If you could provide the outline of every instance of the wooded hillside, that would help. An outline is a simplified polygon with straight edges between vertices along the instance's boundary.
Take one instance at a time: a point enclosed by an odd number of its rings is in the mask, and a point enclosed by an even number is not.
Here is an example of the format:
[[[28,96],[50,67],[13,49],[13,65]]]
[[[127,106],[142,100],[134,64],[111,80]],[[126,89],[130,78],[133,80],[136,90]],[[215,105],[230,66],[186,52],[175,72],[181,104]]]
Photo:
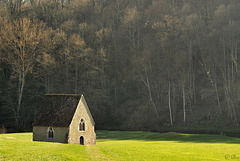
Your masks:
[[[0,126],[12,130],[30,130],[34,116],[44,94],[49,93],[59,93],[84,94],[95,120],[97,128],[105,128],[143,130],[152,130],[168,126],[193,126],[238,127],[240,122],[240,75],[239,71],[240,41],[240,0],[120,0],[0,0]]]

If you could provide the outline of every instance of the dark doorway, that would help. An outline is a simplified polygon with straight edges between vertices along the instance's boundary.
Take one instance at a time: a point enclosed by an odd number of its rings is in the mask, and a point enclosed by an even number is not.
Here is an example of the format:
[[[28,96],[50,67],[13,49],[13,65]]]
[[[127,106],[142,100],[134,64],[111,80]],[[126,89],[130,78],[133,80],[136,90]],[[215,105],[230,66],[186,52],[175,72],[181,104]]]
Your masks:
[[[80,138],[80,145],[84,145],[84,139],[82,135]]]

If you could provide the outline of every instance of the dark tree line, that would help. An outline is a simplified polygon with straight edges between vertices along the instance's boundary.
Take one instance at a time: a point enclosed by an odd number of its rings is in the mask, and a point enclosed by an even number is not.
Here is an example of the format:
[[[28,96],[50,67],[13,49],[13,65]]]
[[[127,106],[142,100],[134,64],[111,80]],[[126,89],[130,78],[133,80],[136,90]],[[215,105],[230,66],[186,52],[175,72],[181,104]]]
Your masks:
[[[31,129],[31,125],[38,106],[45,93],[83,93],[86,98],[95,119],[98,128],[110,128],[142,130],[152,130],[167,126],[196,126],[238,127],[240,122],[240,75],[239,71],[240,27],[240,2],[236,0],[126,0],[0,0],[0,125],[12,130],[16,129],[21,130]]]

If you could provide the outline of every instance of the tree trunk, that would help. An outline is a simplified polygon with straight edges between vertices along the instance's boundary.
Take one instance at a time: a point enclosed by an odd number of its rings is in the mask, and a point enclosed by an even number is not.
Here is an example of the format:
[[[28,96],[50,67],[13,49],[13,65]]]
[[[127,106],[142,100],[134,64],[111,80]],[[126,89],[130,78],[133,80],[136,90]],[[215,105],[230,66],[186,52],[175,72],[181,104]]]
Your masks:
[[[69,91],[69,71],[68,62],[66,62],[65,73],[65,80],[66,80],[65,84],[66,82],[65,87],[65,92],[68,93]],[[68,61],[67,59],[66,61]]]
[[[233,106],[233,110],[235,121],[238,128],[239,126],[238,120],[237,116],[235,106]]]
[[[142,79],[142,80],[146,86],[148,90],[149,98],[149,99],[153,104],[155,112],[157,117],[159,117],[157,109],[152,97],[152,94],[149,80],[148,75],[145,67],[145,71],[146,81],[145,80],[141,73],[139,73]]]
[[[186,123],[186,113],[185,100],[185,93],[184,84],[182,84],[182,88],[183,100],[183,115],[184,127]]]
[[[222,71],[223,78],[223,82],[224,92],[227,104],[229,111],[231,120],[233,118],[233,114],[232,113],[230,100],[228,92],[228,85],[227,76],[225,75],[226,73],[225,72],[227,71]]]
[[[155,111],[157,117],[159,117],[156,106],[153,100],[152,95],[150,84],[148,76],[146,69],[145,70],[146,79],[147,83],[146,81],[149,94],[149,98],[150,100],[153,104]]]
[[[173,126],[172,112],[171,105],[171,83],[169,78],[169,87],[168,94],[169,94],[168,98],[169,104],[169,113],[171,126]]]
[[[75,76],[75,94],[77,94],[78,88],[78,63],[76,63]]]
[[[115,84],[114,92],[114,96],[115,108],[116,116],[118,119],[118,102],[117,99],[118,101],[117,96],[117,88]]]
[[[211,70],[207,68],[207,64],[206,64],[204,59],[202,55],[203,64],[202,64],[204,67],[204,69],[206,73],[207,77],[208,77],[211,84],[215,91],[218,105],[219,113],[221,116],[222,114],[222,110],[219,97],[217,86],[216,79],[216,75],[215,77],[213,76],[212,75],[210,71]],[[215,69],[215,67],[213,67],[213,72]]]
[[[216,82],[214,82],[214,87],[216,94],[218,105],[220,115],[222,115],[222,110],[219,97],[218,90]]]
[[[22,100],[23,92],[25,84],[25,73],[24,66],[20,74],[19,79],[19,86],[18,101],[17,108],[15,116],[17,127],[19,130],[20,126],[20,112]]]
[[[114,73],[114,79],[115,83],[114,84],[114,98],[115,110],[117,119],[119,118],[118,115],[118,70],[117,72],[118,60],[116,52],[117,54],[117,44],[115,40],[114,42],[114,65],[115,63],[114,67],[116,71]]]

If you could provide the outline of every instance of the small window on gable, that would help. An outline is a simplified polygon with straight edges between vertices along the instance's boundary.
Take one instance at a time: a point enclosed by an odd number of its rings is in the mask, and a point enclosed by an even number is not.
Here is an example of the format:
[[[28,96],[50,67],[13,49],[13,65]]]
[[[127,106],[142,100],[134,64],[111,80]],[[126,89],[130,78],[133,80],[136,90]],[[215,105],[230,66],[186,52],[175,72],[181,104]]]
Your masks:
[[[48,130],[48,138],[53,138],[54,136],[54,132],[52,127],[49,127]]]
[[[79,131],[85,131],[85,123],[84,119],[81,119],[79,125]]]

